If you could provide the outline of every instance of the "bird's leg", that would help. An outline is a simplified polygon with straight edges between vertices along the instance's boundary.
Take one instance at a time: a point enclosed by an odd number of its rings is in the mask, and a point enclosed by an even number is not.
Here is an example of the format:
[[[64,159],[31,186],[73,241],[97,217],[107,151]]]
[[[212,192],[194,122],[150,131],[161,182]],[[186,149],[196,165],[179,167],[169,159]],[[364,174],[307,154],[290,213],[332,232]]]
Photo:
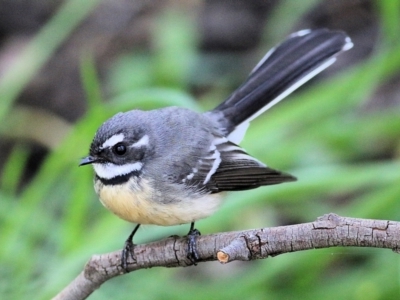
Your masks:
[[[126,241],[125,242],[124,247],[122,251],[121,260],[121,266],[127,273],[129,272],[127,269],[128,265],[127,260],[128,262],[128,256],[131,255],[129,256],[133,259],[132,260],[136,261],[135,257],[134,256],[134,249],[133,238],[140,226],[140,224],[137,224],[136,226],[128,237]]]
[[[197,237],[201,235],[200,231],[194,228],[194,222],[192,222],[191,225],[190,229],[187,236],[188,236],[188,242],[187,257],[194,265],[198,265],[197,264],[196,262],[200,260],[197,250]]]

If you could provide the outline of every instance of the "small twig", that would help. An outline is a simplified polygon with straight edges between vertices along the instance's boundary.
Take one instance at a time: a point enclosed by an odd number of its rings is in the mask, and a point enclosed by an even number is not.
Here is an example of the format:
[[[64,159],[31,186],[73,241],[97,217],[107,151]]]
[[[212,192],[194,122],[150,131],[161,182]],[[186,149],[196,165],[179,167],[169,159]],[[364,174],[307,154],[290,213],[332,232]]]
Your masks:
[[[215,260],[225,263],[237,260],[246,261],[274,256],[285,253],[318,248],[326,248],[340,246],[387,248],[400,254],[400,222],[379,220],[361,219],[341,217],[335,214],[328,214],[319,218],[314,222],[295,225],[250,230],[238,232],[231,232],[199,236],[197,242],[200,262]],[[86,265],[84,270],[64,289],[53,299],[85,299],[104,282],[116,276],[125,274],[120,266],[121,250],[101,255],[94,255]],[[187,238],[171,237],[166,239],[144,245],[135,245],[134,252],[136,261],[128,261],[128,269],[131,272],[136,270],[160,266],[167,267],[185,267],[192,264],[186,256],[187,244]]]

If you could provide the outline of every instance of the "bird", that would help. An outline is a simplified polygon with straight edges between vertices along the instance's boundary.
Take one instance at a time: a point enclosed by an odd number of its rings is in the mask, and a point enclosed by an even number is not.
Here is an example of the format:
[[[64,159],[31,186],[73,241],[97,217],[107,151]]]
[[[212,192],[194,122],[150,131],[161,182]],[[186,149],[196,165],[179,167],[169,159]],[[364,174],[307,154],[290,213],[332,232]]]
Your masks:
[[[168,107],[146,111],[136,109],[118,113],[103,123],[96,132],[90,146],[89,155],[83,158],[79,165],[92,165],[94,170],[94,188],[104,206],[119,217],[129,222],[137,224],[125,242],[121,255],[121,266],[127,273],[129,256],[135,261],[133,238],[142,223],[164,226],[183,224],[191,224],[188,236],[187,257],[194,265],[199,259],[196,241],[201,232],[193,226],[197,220],[211,216],[221,205],[223,192],[247,190],[263,186],[295,181],[295,176],[273,169],[249,154],[239,146],[251,121],[273,106],[303,84],[334,63],[339,54],[353,47],[350,36],[341,31],[324,29],[311,30],[307,29],[290,34],[285,40],[269,51],[253,69],[243,84],[238,88],[223,102],[208,112],[200,113],[179,107]]]

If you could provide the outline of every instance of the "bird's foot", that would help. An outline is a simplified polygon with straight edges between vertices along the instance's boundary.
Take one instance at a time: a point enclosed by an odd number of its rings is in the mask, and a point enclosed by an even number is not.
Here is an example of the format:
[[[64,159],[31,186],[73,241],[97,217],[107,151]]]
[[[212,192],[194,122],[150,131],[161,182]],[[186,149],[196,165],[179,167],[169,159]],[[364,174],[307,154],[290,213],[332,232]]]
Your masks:
[[[200,259],[199,255],[197,251],[197,237],[201,235],[200,231],[196,229],[191,227],[191,228],[187,236],[188,238],[187,258],[191,261],[193,265],[197,265],[197,263]]]
[[[133,244],[132,240],[128,239],[127,239],[124,245],[121,256],[121,266],[123,270],[127,273],[129,273],[128,266],[128,261],[129,257],[134,261],[136,261],[136,259],[134,255],[134,250],[135,244]]]

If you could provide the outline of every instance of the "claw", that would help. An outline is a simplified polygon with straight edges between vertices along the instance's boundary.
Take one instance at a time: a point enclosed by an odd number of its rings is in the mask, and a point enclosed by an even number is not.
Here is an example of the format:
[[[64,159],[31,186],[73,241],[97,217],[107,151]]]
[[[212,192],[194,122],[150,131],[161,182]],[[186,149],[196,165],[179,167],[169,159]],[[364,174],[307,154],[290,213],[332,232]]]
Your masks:
[[[131,259],[136,263],[136,259],[134,255],[134,249],[135,245],[133,242],[133,237],[139,228],[141,224],[138,224],[131,233],[125,242],[124,247],[121,254],[121,266],[123,270],[127,273],[129,273],[128,266],[128,257],[130,256]]]
[[[134,255],[134,248],[135,246],[131,240],[127,240],[122,251],[121,258],[121,267],[126,271],[124,272],[129,273],[128,266],[128,261],[129,255],[133,261],[136,261],[136,259]]]
[[[194,228],[194,223],[192,223],[191,226],[190,230],[187,236],[188,238],[187,258],[190,260],[193,265],[197,265],[197,263],[200,259],[200,257],[197,250],[197,237],[201,235],[200,231]]]

